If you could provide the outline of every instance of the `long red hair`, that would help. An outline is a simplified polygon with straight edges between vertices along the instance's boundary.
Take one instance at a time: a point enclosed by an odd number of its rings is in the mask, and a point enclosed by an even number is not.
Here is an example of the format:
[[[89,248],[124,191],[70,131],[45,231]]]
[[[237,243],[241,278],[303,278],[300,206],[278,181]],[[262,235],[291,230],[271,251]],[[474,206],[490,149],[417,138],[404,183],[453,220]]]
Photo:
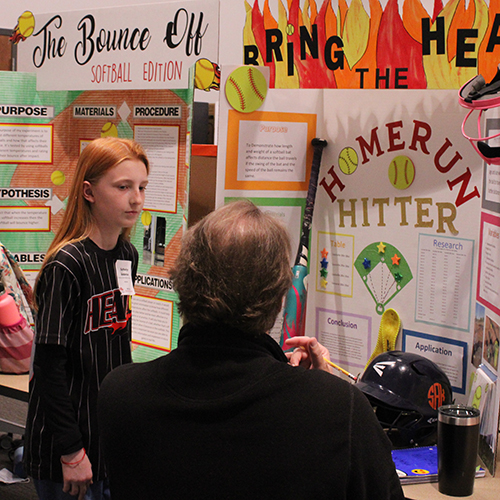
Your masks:
[[[132,140],[109,137],[93,140],[82,152],[78,161],[65,212],[60,226],[46,254],[42,268],[54,257],[61,248],[67,244],[81,240],[88,237],[94,223],[89,202],[83,197],[83,186],[84,180],[94,184],[109,170],[125,160],[139,160],[144,164],[149,175],[149,162],[143,148],[136,142]],[[129,239],[132,228],[124,228],[120,236],[123,239]]]

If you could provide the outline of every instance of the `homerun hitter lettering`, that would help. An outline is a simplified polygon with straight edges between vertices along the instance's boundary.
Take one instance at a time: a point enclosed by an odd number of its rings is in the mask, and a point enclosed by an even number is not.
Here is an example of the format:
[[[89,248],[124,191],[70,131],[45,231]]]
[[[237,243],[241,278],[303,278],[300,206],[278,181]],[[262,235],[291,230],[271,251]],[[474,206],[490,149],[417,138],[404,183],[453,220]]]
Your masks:
[[[361,165],[368,163],[374,154],[379,157],[388,152],[400,151],[406,149],[406,141],[401,138],[404,127],[403,120],[386,123],[388,148],[385,152],[381,145],[379,127],[375,127],[369,132],[369,141],[363,136],[359,136],[355,139],[358,143],[362,159]],[[472,176],[470,169],[467,167],[464,173],[452,180],[447,180],[448,187],[451,191],[456,185],[460,185],[459,191],[456,198],[454,207],[458,207],[472,199],[480,196],[477,186],[468,187]],[[430,124],[417,120],[413,120],[413,127],[410,144],[407,149],[414,151],[419,151],[426,155],[432,155],[428,147],[428,143],[432,135],[432,128]],[[441,146],[434,154],[433,163],[438,172],[446,174],[463,158],[459,152],[455,151],[452,158],[445,165],[444,158],[449,155],[449,151],[454,144],[446,137]],[[342,192],[345,186],[334,170],[334,165],[328,171],[329,176],[334,180],[328,180],[325,176],[319,183],[329,196],[333,204],[337,198],[333,191],[337,186]]]

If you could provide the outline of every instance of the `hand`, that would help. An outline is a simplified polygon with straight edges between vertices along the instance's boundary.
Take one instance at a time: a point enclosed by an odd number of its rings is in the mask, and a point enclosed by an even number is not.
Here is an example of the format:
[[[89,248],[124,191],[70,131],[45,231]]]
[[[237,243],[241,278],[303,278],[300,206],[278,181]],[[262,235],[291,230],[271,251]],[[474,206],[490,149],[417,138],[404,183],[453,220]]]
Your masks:
[[[61,460],[63,476],[63,491],[73,496],[78,496],[78,500],[83,500],[88,488],[92,483],[92,471],[91,464],[84,449],[77,451],[77,452],[61,456]]]
[[[302,366],[307,369],[319,369],[333,374],[333,369],[325,360],[325,358],[330,360],[330,354],[327,348],[320,344],[317,339],[303,336],[298,336],[296,337],[292,337],[286,340],[285,343],[288,347],[295,347],[294,351],[292,352],[285,353],[289,361],[292,366]]]

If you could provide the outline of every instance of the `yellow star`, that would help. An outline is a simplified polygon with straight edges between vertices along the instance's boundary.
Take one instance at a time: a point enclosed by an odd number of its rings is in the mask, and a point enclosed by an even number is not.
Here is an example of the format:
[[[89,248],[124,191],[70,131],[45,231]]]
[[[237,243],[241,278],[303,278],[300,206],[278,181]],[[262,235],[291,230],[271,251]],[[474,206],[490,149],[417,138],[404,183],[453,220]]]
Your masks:
[[[382,242],[380,242],[378,246],[377,246],[379,254],[380,253],[385,253],[385,251],[386,245]]]
[[[320,281],[320,283],[321,287],[326,289],[328,283],[326,279],[322,278]]]

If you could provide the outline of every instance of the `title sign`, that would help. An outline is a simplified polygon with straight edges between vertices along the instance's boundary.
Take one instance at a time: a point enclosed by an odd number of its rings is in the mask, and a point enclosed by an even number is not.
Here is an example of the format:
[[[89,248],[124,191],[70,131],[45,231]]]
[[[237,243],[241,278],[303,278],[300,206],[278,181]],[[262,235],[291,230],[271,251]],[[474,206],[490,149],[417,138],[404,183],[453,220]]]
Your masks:
[[[20,14],[15,31],[20,34],[17,38],[18,50],[18,71],[37,73],[37,86],[39,90],[137,89],[146,88],[189,88],[189,68],[202,58],[217,62],[218,40],[218,0],[213,0],[173,2],[159,4],[46,14],[38,14],[27,11]]]
[[[268,66],[270,71],[270,88],[405,89],[457,89],[479,73],[489,82],[495,77],[500,54],[500,14],[495,3],[478,1],[439,0],[354,0],[347,2],[340,0],[288,0],[256,0],[252,2],[221,0],[220,32],[224,34],[224,45],[220,47],[220,66],[238,64]]]

